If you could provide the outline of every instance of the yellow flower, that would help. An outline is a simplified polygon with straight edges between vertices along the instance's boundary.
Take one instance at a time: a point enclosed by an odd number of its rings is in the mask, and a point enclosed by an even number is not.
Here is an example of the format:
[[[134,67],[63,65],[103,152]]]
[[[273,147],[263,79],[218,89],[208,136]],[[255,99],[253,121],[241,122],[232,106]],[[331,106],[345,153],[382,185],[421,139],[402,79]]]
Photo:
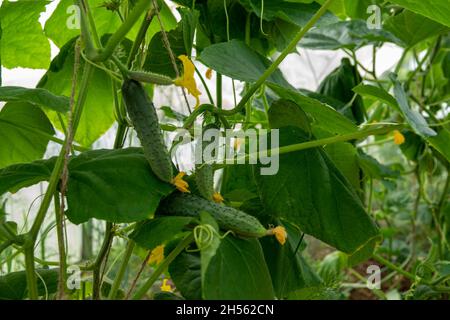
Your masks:
[[[287,236],[287,233],[284,227],[280,226],[278,226],[273,229],[272,228],[272,233],[280,244],[283,245],[285,244]]]
[[[221,195],[221,194],[217,192],[213,194],[213,201],[217,203],[223,203],[224,199]]]
[[[241,139],[239,138],[235,138],[234,140],[234,144],[233,146],[235,151],[238,151],[241,145]]]
[[[183,76],[182,76],[174,80],[174,84],[182,87],[186,88],[191,95],[195,97],[196,101],[196,105],[195,108],[199,106],[200,102],[199,95],[200,97],[201,93],[198,89],[194,76],[195,71],[195,67],[193,63],[189,59],[186,55],[182,55],[178,57],[182,62],[184,71]]]
[[[185,172],[181,172],[172,180],[172,184],[181,192],[186,193],[190,193],[189,189],[189,185],[185,180],[184,182],[183,178],[186,174]]]
[[[212,74],[213,70],[210,68],[209,67],[205,74],[206,78],[209,80],[211,80],[212,76]]]
[[[395,130],[394,133],[394,142],[396,145],[400,145],[404,143],[405,142],[405,138],[403,134],[397,130]]]
[[[163,283],[160,288],[162,290],[160,291],[167,292],[172,292],[173,290],[170,284],[166,283],[168,282],[168,279],[163,279]]]
[[[150,255],[150,257],[148,263],[149,264],[153,264],[153,263],[157,264],[161,263],[164,259],[164,245],[160,245],[153,249]]]

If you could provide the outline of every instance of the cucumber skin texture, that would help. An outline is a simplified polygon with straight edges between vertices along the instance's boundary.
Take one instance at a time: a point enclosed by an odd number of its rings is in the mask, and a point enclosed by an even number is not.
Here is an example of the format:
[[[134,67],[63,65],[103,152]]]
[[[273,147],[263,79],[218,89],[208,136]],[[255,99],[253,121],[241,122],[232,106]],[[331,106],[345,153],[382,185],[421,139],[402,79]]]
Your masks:
[[[195,179],[198,190],[201,196],[208,200],[212,200],[214,193],[214,170],[212,165],[208,164],[201,165],[196,165]],[[215,124],[211,124],[204,127],[203,130],[205,131],[209,129],[219,129]],[[202,148],[202,155],[204,148],[211,142],[205,142],[196,146]]]
[[[206,200],[201,197],[189,194],[174,193],[163,201],[159,211],[163,214],[171,215],[199,217],[201,211],[205,211],[212,215],[216,220],[221,228],[225,230],[230,230],[239,235],[246,237],[254,237],[259,238],[267,235],[268,230],[254,217],[242,211]]]
[[[157,177],[163,181],[171,183],[173,175],[172,161],[164,143],[163,135],[159,123],[158,117],[154,106],[141,84],[134,80],[125,80],[122,87],[122,94],[127,110],[129,116],[143,148],[144,154],[149,163],[152,170]]]

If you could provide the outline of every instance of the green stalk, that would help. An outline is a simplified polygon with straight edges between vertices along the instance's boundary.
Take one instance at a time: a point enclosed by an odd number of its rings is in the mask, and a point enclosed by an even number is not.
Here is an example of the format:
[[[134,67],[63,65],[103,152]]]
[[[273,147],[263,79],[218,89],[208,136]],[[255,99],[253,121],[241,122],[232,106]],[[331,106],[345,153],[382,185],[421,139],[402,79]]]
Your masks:
[[[110,222],[106,222],[105,233],[102,245],[100,250],[94,263],[93,272],[93,300],[97,300],[100,298],[101,280],[101,270],[106,256],[110,248],[114,235],[112,228],[113,228],[113,224]]]
[[[134,7],[132,11],[128,15],[124,22],[119,28],[111,37],[108,41],[107,45],[102,49],[94,56],[90,60],[97,62],[101,62],[105,61],[111,57],[114,51],[119,44],[125,37],[143,13],[148,11],[152,5],[152,2],[148,0],[140,0]]]
[[[135,243],[133,240],[129,240],[127,246],[121,265],[112,285],[111,289],[109,293],[108,299],[111,300],[115,299],[119,288],[125,273],[134,248],[135,247]]]
[[[167,268],[174,259],[195,239],[193,233],[188,234],[177,246],[165,259],[152,274],[150,277],[134,295],[132,298],[134,300],[139,300],[144,296],[154,283],[159,277]]]
[[[220,73],[216,73],[216,104],[218,109],[222,109],[222,76]]]
[[[67,269],[66,252],[65,247],[64,236],[63,221],[61,215],[61,205],[59,193],[60,192],[56,191],[54,196],[55,216],[56,225],[57,233],[57,239],[59,255],[59,266],[58,291],[58,298],[64,297]],[[45,260],[45,257],[42,258]]]
[[[230,110],[224,110],[224,115],[231,115],[235,114],[244,108],[246,104],[254,94],[259,88],[277,69],[282,62],[296,47],[298,43],[305,35],[315,24],[320,18],[327,10],[334,0],[327,0],[308,22],[296,35],[286,48],[282,51],[280,55],[255,83],[251,86],[244,96],[235,108]]]
[[[155,12],[156,11],[152,8],[144,18],[144,19],[141,25],[132,47],[130,51],[129,57],[127,63],[128,68],[131,68],[134,60],[138,52],[139,48],[144,40],[148,29],[153,19]]]
[[[41,227],[49,207],[58,185],[63,168],[66,144],[67,144],[67,136],[52,172],[46,192],[42,200],[42,202],[32,226],[28,234],[27,234],[24,246],[25,250],[25,262],[27,279],[27,283],[30,299],[37,299],[37,291],[34,290],[36,286],[36,279],[34,261],[34,247]],[[92,74],[93,68],[90,64],[85,64],[81,85],[77,102],[75,106],[75,110],[73,122],[73,131],[75,135],[83,109],[86,98],[89,81]]]
[[[371,129],[366,129],[362,130],[352,133],[316,140],[295,144],[290,145],[268,150],[268,155],[280,155],[294,152],[312,148],[319,147],[335,143],[361,139],[373,135],[378,135],[385,134],[391,131],[400,129],[404,126],[400,125],[391,125],[387,126]],[[251,157],[258,156],[259,152],[255,152],[257,153],[248,154],[236,159],[227,159],[223,161],[227,163],[233,161],[247,160]]]
[[[413,281],[415,281],[417,280],[416,276],[410,273],[403,269],[392,263],[388,260],[379,255],[374,253],[372,257],[377,261],[382,264],[389,268],[389,269],[393,270],[407,278]]]

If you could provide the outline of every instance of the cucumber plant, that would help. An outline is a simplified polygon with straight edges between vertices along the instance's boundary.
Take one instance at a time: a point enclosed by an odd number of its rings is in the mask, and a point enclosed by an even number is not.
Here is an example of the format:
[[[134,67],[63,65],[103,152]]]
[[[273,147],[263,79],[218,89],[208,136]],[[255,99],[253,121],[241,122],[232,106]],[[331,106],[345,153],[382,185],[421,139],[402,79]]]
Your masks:
[[[157,0],[58,0],[50,9],[45,1],[4,1],[0,8],[0,102],[0,188],[0,299],[355,299],[448,299],[450,288],[450,204],[450,137],[449,114],[450,86],[450,10],[447,0],[368,0],[276,1],[230,0],[223,1]],[[253,130],[259,138],[264,130],[279,138],[279,147],[267,147],[267,155],[278,155],[278,170],[266,176],[262,161],[238,163],[237,159],[251,160],[255,154],[243,139],[225,147],[243,154],[223,163],[197,163],[189,159],[186,146],[208,147],[207,142],[193,134],[200,125],[204,130],[214,128],[221,137],[234,130]],[[35,88],[12,86],[11,74],[22,72],[16,68],[47,69]],[[326,74],[317,73],[322,52],[338,58]],[[382,270],[380,281],[366,288],[369,270]],[[169,153],[180,143],[172,137],[179,132],[186,133],[182,153]],[[298,68],[286,60],[288,56],[294,60],[305,57],[305,67]],[[308,88],[295,88],[293,80],[302,80]],[[51,60],[51,42],[60,50]]]

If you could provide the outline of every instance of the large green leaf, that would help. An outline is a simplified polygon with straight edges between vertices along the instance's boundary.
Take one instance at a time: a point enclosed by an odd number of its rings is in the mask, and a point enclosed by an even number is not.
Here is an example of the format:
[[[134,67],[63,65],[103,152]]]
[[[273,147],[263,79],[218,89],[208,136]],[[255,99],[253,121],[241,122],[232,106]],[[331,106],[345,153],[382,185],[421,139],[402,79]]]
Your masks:
[[[15,102],[26,102],[35,105],[50,109],[59,112],[64,112],[68,111],[70,101],[68,97],[62,96],[58,96],[54,95],[50,92],[44,89],[31,89],[20,87],[8,87],[0,87],[0,101]]]
[[[173,191],[173,186],[159,180],[152,172],[149,165],[140,148],[130,148],[121,150],[96,150],[86,152],[72,159],[69,164],[69,181],[67,195],[68,206],[67,217],[74,223],[79,224],[87,221],[92,218],[101,219],[113,222],[134,222],[144,220],[152,217],[162,197],[166,196]]]
[[[220,241],[222,242],[210,262],[205,275],[203,291],[203,295],[205,299],[213,299],[220,300],[231,299],[235,300],[248,299],[254,300],[265,299],[274,299],[274,294],[271,280],[260,243],[255,239],[239,239],[229,235]]]
[[[3,276],[0,276],[0,300],[20,300],[25,299],[27,295],[26,271],[20,271],[18,272],[13,272]],[[49,295],[55,293],[57,289],[58,277],[58,269],[39,269],[35,271],[38,275],[38,296],[44,296]]]
[[[304,38],[300,41],[299,46],[310,49],[321,50],[335,50],[343,48],[352,49],[357,49],[367,45],[382,42],[392,42],[397,43],[399,40],[387,31],[375,29],[369,29],[367,26],[366,21],[360,20],[348,20],[322,26],[312,30],[307,33]]]
[[[397,102],[394,97],[387,92],[387,91],[382,88],[376,86],[368,85],[364,85],[362,83],[352,89],[355,93],[357,93],[362,96],[367,96],[377,98],[375,99],[380,100],[390,106],[392,106],[398,108],[398,106]]]
[[[435,0],[431,1],[415,0],[390,0],[390,2],[395,3],[416,13],[420,14],[440,23],[450,27],[450,8],[448,0]]]
[[[50,137],[54,135],[54,131],[52,126],[44,112],[39,108],[27,103],[12,102],[5,105],[0,112],[0,139],[1,143],[0,152],[0,168],[18,163],[33,161],[42,157],[46,150]]]
[[[113,106],[112,86],[110,77],[103,71],[95,67],[90,80],[87,96],[75,138],[75,140],[84,146],[89,146],[110,128],[114,121]],[[38,87],[46,89],[56,95],[71,96],[71,91],[74,63],[74,46],[76,39],[72,39],[61,48],[60,52],[52,62],[48,71],[40,81]],[[58,116],[55,112],[47,112],[54,126],[62,130]],[[81,81],[85,62],[81,62],[78,77],[80,83]]]
[[[347,142],[340,142],[325,146],[324,149],[332,161],[341,172],[347,179],[351,184],[356,191],[360,191],[361,187],[360,182],[360,169],[357,160],[357,150],[351,143]]]
[[[2,42],[0,54],[2,58],[2,65],[7,68],[22,67],[40,69],[46,69],[50,62],[50,44],[43,31],[39,22],[39,18],[49,1],[39,0],[33,1],[17,1],[19,2],[4,1],[0,9],[0,18],[2,25]]]
[[[449,31],[449,28],[443,25],[418,14],[416,14],[408,10],[406,10],[401,13],[386,20],[384,24],[384,29],[390,32],[402,41],[400,44],[407,47],[411,47],[420,42],[430,37],[438,35]]]
[[[238,40],[230,40],[232,41],[215,44],[204,49],[198,59],[207,66],[222,74],[241,81],[250,82],[255,82],[265,71],[269,67],[271,63],[268,59],[259,54],[253,50],[243,42]],[[281,71],[277,70],[267,80],[285,86],[290,86],[283,77]]]
[[[191,223],[192,219],[191,217],[169,216],[165,217],[159,217],[146,221],[135,230],[130,236],[138,245],[148,250],[152,250],[159,245],[164,244],[169,241],[182,232],[187,225]]]
[[[48,160],[40,160],[29,163],[25,163],[17,164],[0,169],[0,195],[1,195],[8,191],[14,193],[23,188],[31,186],[42,181],[45,181],[49,179],[55,163],[56,158],[52,158]]]
[[[279,172],[275,175],[257,175],[258,169],[255,165],[255,175],[261,198],[267,213],[275,217],[282,218],[298,226],[303,231],[347,253],[352,253],[372,239],[378,236],[378,230],[367,214],[353,187],[332,162],[320,147],[306,150],[281,155],[279,161]],[[295,127],[280,128],[280,146],[284,146],[307,141],[307,136],[302,130]]]
[[[294,101],[299,106],[309,115],[314,119],[313,126],[316,126],[328,132],[342,134],[354,132],[357,130],[357,126],[344,116],[328,105],[321,102],[320,101],[305,95],[299,91],[291,89],[275,84],[269,83],[269,87],[281,98]]]
[[[445,157],[450,163],[450,130],[446,127],[442,127],[438,132],[437,136],[431,137],[426,138],[427,142]]]
[[[405,119],[412,128],[414,132],[423,137],[432,137],[438,134],[428,126],[428,124],[424,118],[418,111],[414,110],[410,107],[408,98],[406,93],[402,85],[397,79],[396,74],[390,74],[390,78],[394,85],[394,94],[398,104],[399,109]]]

